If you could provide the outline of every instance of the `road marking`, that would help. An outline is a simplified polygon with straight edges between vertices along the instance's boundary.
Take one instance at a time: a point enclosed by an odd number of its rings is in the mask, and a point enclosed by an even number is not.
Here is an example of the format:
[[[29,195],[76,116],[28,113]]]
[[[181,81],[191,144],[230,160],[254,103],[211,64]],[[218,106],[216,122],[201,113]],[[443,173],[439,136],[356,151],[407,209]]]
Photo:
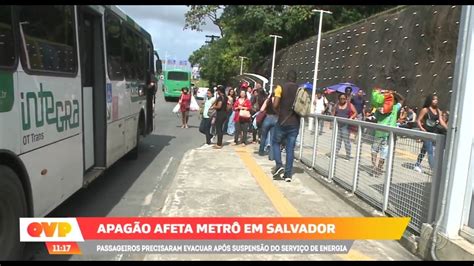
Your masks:
[[[162,179],[164,175],[167,171],[173,159],[173,157],[170,157],[169,161],[168,162],[162,172],[159,179]]]
[[[142,203],[142,206],[147,206],[151,204],[153,197],[155,193],[160,185],[160,182],[158,182],[155,186],[153,190],[145,197]],[[170,166],[173,159],[173,157],[170,157],[168,162],[165,167],[161,173],[158,177],[158,181],[159,180],[163,179],[164,176],[168,170]],[[145,211],[143,208],[139,216],[143,216]]]
[[[281,216],[286,217],[303,217],[298,211],[291,203],[282,193],[272,182],[260,165],[258,165],[248,149],[244,148],[235,148],[235,150],[246,167],[265,193]],[[375,260],[353,249],[351,249],[348,254],[334,254],[345,260]]]

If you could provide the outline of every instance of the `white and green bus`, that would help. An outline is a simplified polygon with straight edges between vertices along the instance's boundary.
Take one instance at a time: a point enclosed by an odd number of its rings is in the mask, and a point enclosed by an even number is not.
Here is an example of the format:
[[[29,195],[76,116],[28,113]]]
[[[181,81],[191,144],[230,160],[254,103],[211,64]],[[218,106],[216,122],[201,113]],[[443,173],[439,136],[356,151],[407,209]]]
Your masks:
[[[151,36],[116,6],[62,6],[58,5],[24,6],[14,6],[2,5],[0,9],[0,260],[20,258],[23,247],[19,242],[18,217],[36,217],[45,216],[74,193],[97,177],[124,155],[128,155],[133,158],[137,156],[139,139],[153,131],[153,99],[155,91],[154,51]]]

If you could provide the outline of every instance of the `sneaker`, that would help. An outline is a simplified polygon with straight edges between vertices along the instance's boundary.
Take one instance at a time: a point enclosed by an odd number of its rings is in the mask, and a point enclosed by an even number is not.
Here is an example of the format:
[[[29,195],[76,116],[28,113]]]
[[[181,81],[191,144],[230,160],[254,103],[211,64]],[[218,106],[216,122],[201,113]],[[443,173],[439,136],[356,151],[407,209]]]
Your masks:
[[[422,173],[422,169],[418,166],[415,166],[414,169],[416,171],[419,173]]]
[[[284,168],[282,167],[278,167],[280,168],[275,169],[272,173],[274,179],[282,179],[281,176],[284,172]]]
[[[286,181],[284,182],[291,182],[292,180],[292,178],[287,176],[285,176],[282,178]]]

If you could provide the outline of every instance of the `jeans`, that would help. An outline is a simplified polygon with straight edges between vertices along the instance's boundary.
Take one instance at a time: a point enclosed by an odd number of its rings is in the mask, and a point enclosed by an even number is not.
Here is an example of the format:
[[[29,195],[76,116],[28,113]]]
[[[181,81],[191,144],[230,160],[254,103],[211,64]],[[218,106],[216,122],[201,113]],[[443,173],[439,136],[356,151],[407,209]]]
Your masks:
[[[282,163],[280,145],[281,143],[286,142],[286,162],[284,176],[287,177],[291,177],[292,175],[294,156],[294,151],[296,143],[297,138],[299,133],[299,125],[294,125],[280,126],[277,122],[274,128],[274,132],[272,138],[272,145],[273,153],[277,169],[283,166]]]
[[[424,141],[420,152],[418,156],[417,161],[415,165],[416,166],[420,167],[422,161],[425,155],[425,153],[428,153],[428,160],[430,168],[433,169],[434,159],[434,149],[433,151],[434,146],[432,141]]]
[[[275,115],[267,115],[264,120],[261,126],[261,139],[259,149],[259,154],[263,155],[265,151],[265,147],[267,143],[268,133],[270,133],[272,129],[273,129],[277,122],[278,117]],[[272,150],[270,147],[270,154]]]
[[[336,147],[336,154],[338,154],[341,148],[342,143],[343,139],[344,141],[345,146],[346,154],[349,158],[351,154],[351,146],[349,138],[349,129],[348,125],[339,125],[339,130]]]
[[[210,131],[211,131],[211,119],[209,118],[203,118],[204,123],[204,127],[206,139],[206,144],[211,144],[211,140],[213,136]]]
[[[239,144],[239,139],[241,132],[243,132],[243,136],[240,143],[248,144],[247,143],[247,135],[249,126],[249,122],[247,121],[238,121],[240,122],[236,122],[235,125],[236,129],[234,137],[234,142],[237,144]]]

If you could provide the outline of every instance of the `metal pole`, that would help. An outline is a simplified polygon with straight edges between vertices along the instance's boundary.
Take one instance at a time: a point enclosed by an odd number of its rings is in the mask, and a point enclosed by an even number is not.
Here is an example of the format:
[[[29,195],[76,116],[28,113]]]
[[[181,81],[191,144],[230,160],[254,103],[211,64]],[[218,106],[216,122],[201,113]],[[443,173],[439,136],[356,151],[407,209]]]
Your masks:
[[[313,87],[311,95],[311,102],[312,100],[311,107],[311,113],[314,113],[315,109],[315,105],[314,104],[316,87],[318,74],[318,66],[319,62],[320,46],[321,40],[322,28],[323,14],[325,13],[332,14],[332,12],[323,10],[318,10],[314,9],[313,12],[320,12],[320,16],[317,45],[316,50],[315,61],[314,70],[313,83]]]
[[[435,167],[433,168],[431,180],[431,184],[430,199],[428,213],[428,223],[432,223],[435,219],[438,204],[439,192],[442,177],[441,172],[442,174],[442,166],[443,156],[445,149],[445,136],[438,134],[435,144],[436,146],[434,154]]]
[[[386,172],[384,186],[383,204],[382,209],[384,215],[388,208],[389,195],[392,173],[393,162],[394,156],[394,140],[395,136],[393,132],[389,132],[389,145],[388,158],[386,166]]]
[[[353,180],[352,193],[356,193],[355,192],[357,188],[358,177],[360,160],[361,143],[362,139],[362,128],[359,124],[358,129],[358,135],[356,151],[355,166],[354,175]]]
[[[243,59],[248,59],[248,58],[243,56],[239,56],[240,60],[241,58],[240,74],[241,76],[243,72]]]
[[[334,175],[336,158],[336,150],[338,134],[338,124],[337,119],[338,118],[334,117],[333,122],[333,130],[332,141],[330,165],[328,178],[330,179],[331,181]]]
[[[269,36],[274,38],[274,45],[272,61],[271,73],[270,86],[270,91],[273,91],[273,84],[274,70],[275,58],[276,50],[277,38],[282,38],[281,36],[275,35],[271,35]]]
[[[313,150],[313,154],[311,168],[314,168],[315,164],[317,148],[318,134],[319,136],[318,130],[317,132],[318,128],[319,122],[317,117],[314,118],[315,122],[315,128],[314,139]]]
[[[302,159],[303,150],[304,140],[304,135],[305,121],[303,117],[299,120],[301,120],[301,130],[300,145],[299,158],[301,162]]]

